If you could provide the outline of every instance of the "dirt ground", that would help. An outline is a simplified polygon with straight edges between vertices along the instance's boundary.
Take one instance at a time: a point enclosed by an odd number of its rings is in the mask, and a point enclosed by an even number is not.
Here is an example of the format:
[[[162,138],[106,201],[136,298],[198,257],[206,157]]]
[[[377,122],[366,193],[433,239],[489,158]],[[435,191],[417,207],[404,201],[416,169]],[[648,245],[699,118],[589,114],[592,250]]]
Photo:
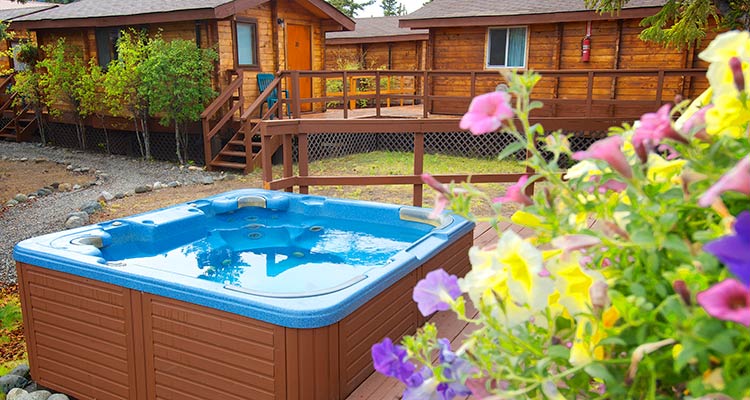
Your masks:
[[[54,183],[69,183],[73,185],[77,184],[82,185],[95,180],[94,175],[89,173],[77,173],[67,170],[65,165],[47,161],[37,162],[32,160],[24,162],[14,161],[0,161],[0,199],[0,203],[4,203],[18,193],[27,194],[34,192],[43,187],[48,186]]]

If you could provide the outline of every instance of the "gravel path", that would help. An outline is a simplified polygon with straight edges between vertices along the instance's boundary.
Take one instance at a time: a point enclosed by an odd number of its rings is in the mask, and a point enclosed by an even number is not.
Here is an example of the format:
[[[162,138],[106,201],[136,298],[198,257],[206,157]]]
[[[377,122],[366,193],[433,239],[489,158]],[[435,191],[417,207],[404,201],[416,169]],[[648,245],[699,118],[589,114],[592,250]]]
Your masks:
[[[12,257],[12,248],[17,242],[31,237],[64,229],[65,218],[70,213],[76,211],[86,202],[95,201],[103,190],[112,194],[133,192],[137,186],[151,185],[156,182],[167,183],[177,181],[184,185],[203,183],[205,179],[221,179],[222,174],[197,170],[180,169],[175,164],[157,161],[148,161],[120,156],[110,156],[57,147],[43,147],[33,143],[17,143],[0,141],[0,159],[19,159],[24,157],[30,160],[41,158],[75,168],[90,168],[90,172],[97,171],[97,180],[95,185],[71,192],[55,192],[49,196],[39,197],[32,201],[15,206],[0,214],[0,284],[15,282],[15,269]],[[0,199],[0,208],[8,199]],[[41,187],[51,182],[39,182]]]

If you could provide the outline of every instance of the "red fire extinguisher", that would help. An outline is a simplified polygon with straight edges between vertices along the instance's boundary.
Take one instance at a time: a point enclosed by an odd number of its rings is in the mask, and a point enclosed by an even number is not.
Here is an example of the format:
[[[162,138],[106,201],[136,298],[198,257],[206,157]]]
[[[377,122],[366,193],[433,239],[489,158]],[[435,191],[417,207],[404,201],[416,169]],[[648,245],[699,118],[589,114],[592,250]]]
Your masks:
[[[589,62],[591,54],[591,20],[587,24],[587,30],[586,35],[583,39],[581,43],[581,52],[582,50],[581,59],[582,62]]]

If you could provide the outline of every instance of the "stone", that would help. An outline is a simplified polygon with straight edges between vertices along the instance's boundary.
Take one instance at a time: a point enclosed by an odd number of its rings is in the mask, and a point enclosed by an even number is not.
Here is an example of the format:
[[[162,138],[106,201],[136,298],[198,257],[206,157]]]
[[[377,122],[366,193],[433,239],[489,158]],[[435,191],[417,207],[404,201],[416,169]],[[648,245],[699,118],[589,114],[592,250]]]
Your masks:
[[[105,180],[109,179],[109,174],[105,173],[100,173],[99,176],[100,179]]]
[[[148,185],[140,185],[142,186],[137,186],[134,190],[135,193],[137,194],[149,192],[152,190],[152,187]]]
[[[16,375],[12,375],[8,374],[0,377],[0,393],[9,393],[11,389],[17,388],[21,388],[27,384],[28,380],[24,377]]]
[[[202,178],[201,183],[204,185],[210,185],[214,183],[214,178],[210,176],[206,176]]]
[[[98,197],[97,199],[100,201],[109,202],[111,201],[116,197],[110,193],[106,191],[102,191]]]
[[[172,181],[167,184],[167,187],[171,188],[175,188],[181,186],[180,182],[178,181]]]
[[[81,167],[79,172],[86,173],[90,171],[90,168],[88,167]]]
[[[231,181],[237,179],[237,176],[234,174],[227,174],[224,176],[224,180],[229,181]]]
[[[72,229],[83,226],[88,224],[90,220],[88,212],[76,212],[69,214],[66,220],[65,225],[66,229]]]
[[[20,193],[19,193],[15,195],[13,199],[20,203],[26,202],[29,199],[27,195]]]
[[[202,171],[202,168],[195,166],[189,166],[188,169],[190,171]]]
[[[157,181],[158,182],[154,182],[153,186],[152,184],[152,189],[155,190],[159,190],[164,188],[165,187],[161,182]]]
[[[71,191],[72,189],[72,185],[69,183],[62,183],[58,185],[58,191],[65,192]]]
[[[70,400],[68,396],[65,395],[60,393],[57,393],[52,395],[46,400]]]
[[[19,397],[18,400],[48,400],[49,397],[51,397],[52,393],[46,390],[38,390]]]
[[[36,163],[40,163],[48,161],[46,158],[35,158],[34,161]]]
[[[10,199],[9,201],[5,203],[5,206],[10,207],[16,206],[20,203],[14,199]]]
[[[24,162],[28,161],[28,157],[23,157],[19,159],[19,161]]]
[[[73,169],[73,172],[77,173],[81,173],[82,171],[82,169],[80,168],[77,168]]]
[[[42,197],[52,194],[52,190],[45,188],[41,188],[36,192],[37,196]]]
[[[80,211],[85,212],[89,214],[94,214],[94,213],[102,210],[103,208],[101,204],[97,201],[91,201],[84,203],[79,209]]]
[[[11,375],[21,376],[28,379],[30,376],[30,369],[29,365],[25,364],[21,364],[17,366],[16,367],[8,373]]]
[[[122,199],[126,197],[126,194],[121,192],[119,192],[114,195],[115,199]]]
[[[75,168],[74,167],[72,164],[68,164],[70,165],[67,165],[66,169],[69,171],[71,171]]]
[[[72,190],[75,191],[79,190],[83,187],[82,186],[78,184],[74,184],[72,187]]]
[[[19,388],[13,388],[8,392],[6,396],[6,400],[18,400],[24,396],[28,395],[28,393],[26,390]]]

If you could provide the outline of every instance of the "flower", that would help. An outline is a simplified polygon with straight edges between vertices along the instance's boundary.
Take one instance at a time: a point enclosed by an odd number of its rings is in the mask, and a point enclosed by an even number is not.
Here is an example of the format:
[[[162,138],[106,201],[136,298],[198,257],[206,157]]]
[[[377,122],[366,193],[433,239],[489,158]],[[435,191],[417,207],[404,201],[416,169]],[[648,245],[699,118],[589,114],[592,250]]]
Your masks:
[[[746,285],[750,286],[750,212],[744,211],[738,216],[734,226],[735,234],[712,241],[704,245],[704,250],[716,256],[721,262],[725,264],[730,271]]]
[[[723,175],[720,179],[703,194],[697,202],[702,207],[706,207],[711,205],[718,200],[720,195],[727,191],[732,191],[741,193],[750,196],[750,156],[747,156],[740,161],[729,171]]]
[[[671,182],[674,178],[678,178],[687,162],[686,160],[676,160],[668,161],[656,154],[650,154],[648,157],[648,164],[647,177],[649,181],[657,183]]]
[[[437,311],[444,311],[450,309],[450,303],[462,294],[458,284],[458,278],[454,275],[450,275],[442,269],[438,269],[428,273],[425,278],[418,282],[413,291],[413,299],[417,304],[420,311],[425,317]]]
[[[689,135],[705,141],[708,137],[705,129],[706,125],[706,113],[714,106],[708,105],[699,109],[690,116],[687,119],[682,126],[681,130],[685,135]]]
[[[383,341],[372,346],[371,353],[375,370],[384,375],[396,378],[403,381],[408,380],[415,371],[415,365],[406,360],[407,354],[406,349],[401,346],[394,345],[390,338],[385,338]]]
[[[713,105],[706,113],[706,132],[710,135],[722,135],[734,138],[742,138],[746,133],[745,126],[750,120],[750,113],[743,102],[734,94],[726,94],[714,96]]]
[[[741,324],[750,327],[750,289],[741,283],[733,279],[727,279],[715,285],[708,289],[697,294],[696,298],[698,303],[702,306],[709,315],[722,320],[733,321]]]
[[[579,151],[573,154],[572,158],[578,161],[591,158],[605,161],[616,171],[624,177],[628,179],[633,178],[632,170],[624,154],[621,149],[623,142],[622,136],[612,136],[598,141],[591,145],[587,151]]]
[[[671,104],[665,104],[655,113],[648,113],[643,115],[640,120],[640,123],[636,129],[631,140],[635,150],[642,162],[647,160],[648,153],[652,150],[664,139],[671,139],[682,142],[686,142],[685,138],[680,135],[672,126],[672,119],[670,114]]]
[[[594,236],[582,234],[573,234],[554,238],[552,241],[552,245],[556,248],[569,252],[583,249],[601,244],[601,240]]]
[[[510,96],[505,92],[499,91],[485,94],[475,97],[472,101],[467,112],[462,118],[460,122],[460,129],[469,130],[475,135],[480,135],[498,130],[504,121],[512,118],[514,114],[510,104]]]
[[[501,197],[497,197],[493,199],[493,202],[496,203],[515,202],[528,206],[534,204],[530,197],[524,193],[524,188],[528,180],[528,176],[524,174],[518,181],[518,182],[510,186],[507,190],[505,195]]]
[[[604,281],[604,277],[599,272],[587,269],[580,266],[580,253],[571,253],[565,256],[559,256],[551,260],[547,265],[547,267],[554,278],[555,285],[560,295],[558,302],[567,310],[570,315],[575,316],[579,314],[590,313],[593,307],[593,302],[591,298],[591,289],[594,284],[599,281]]]
[[[730,64],[730,60],[736,57],[741,61],[746,62],[750,60],[750,34],[746,31],[730,31],[718,35],[709,45],[706,49],[699,54],[700,58],[710,63],[707,73],[707,77],[714,92],[719,95],[726,93],[736,93],[737,89],[734,72]]]

